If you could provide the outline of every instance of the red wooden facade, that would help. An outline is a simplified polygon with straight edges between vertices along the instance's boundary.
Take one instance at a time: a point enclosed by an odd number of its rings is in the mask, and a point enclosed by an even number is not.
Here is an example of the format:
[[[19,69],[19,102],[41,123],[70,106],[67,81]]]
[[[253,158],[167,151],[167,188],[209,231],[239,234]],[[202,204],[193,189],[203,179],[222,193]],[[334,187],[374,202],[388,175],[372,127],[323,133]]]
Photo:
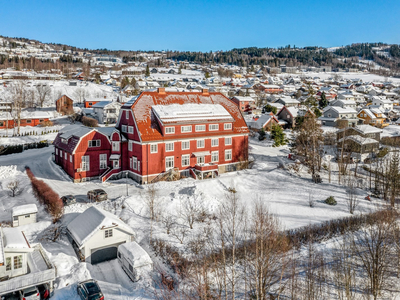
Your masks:
[[[31,126],[36,126],[40,125],[41,122],[50,120],[48,119],[50,118],[43,117],[45,118],[21,118],[20,122],[20,126],[22,127]],[[6,128],[10,129],[18,126],[18,121],[13,119],[10,117],[11,118],[7,120],[7,118],[1,118],[0,121],[0,129],[6,129]]]
[[[56,102],[56,111],[62,114],[65,114],[69,112],[73,112],[73,100],[69,97],[65,95],[64,95],[57,99]]]
[[[166,92],[161,88],[153,92],[144,92],[132,103],[128,102],[122,107],[114,133],[101,133],[112,128],[87,129],[77,137],[73,135],[74,130],[70,128],[71,134],[60,132],[55,141],[55,160],[76,182],[85,178],[99,178],[106,181],[111,175],[124,175],[128,172],[128,176],[141,183],[150,182],[159,175],[172,169],[189,175],[189,170],[196,171],[221,173],[236,169],[240,162],[247,161],[248,157],[248,129],[239,109],[232,101],[219,93],[197,92]],[[226,115],[210,114],[209,118],[201,118],[194,120],[184,118],[168,121],[157,115],[157,108],[168,108],[176,104],[178,108],[187,107],[183,104],[197,105],[201,108],[217,109]],[[90,171],[82,171],[82,156],[90,156]],[[107,168],[100,169],[100,154],[107,154]],[[98,148],[89,147],[89,141],[100,139],[100,144]],[[117,141],[119,145],[118,150],[112,147],[111,141]],[[60,156],[60,150],[68,153],[67,158]],[[61,139],[70,135],[69,139],[63,143]]]

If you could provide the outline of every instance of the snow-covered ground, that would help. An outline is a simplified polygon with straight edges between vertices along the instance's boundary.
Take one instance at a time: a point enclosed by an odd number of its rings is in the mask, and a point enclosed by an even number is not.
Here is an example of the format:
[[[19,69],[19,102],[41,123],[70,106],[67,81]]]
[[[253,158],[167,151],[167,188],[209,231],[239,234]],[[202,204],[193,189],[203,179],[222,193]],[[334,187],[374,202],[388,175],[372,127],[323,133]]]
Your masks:
[[[365,82],[369,82],[373,81],[384,82],[386,77],[378,75],[368,73],[358,72],[306,72],[302,73],[294,74],[296,76],[305,75],[303,76],[308,76],[314,78],[314,77],[318,77],[322,80],[323,80],[334,77],[336,74],[344,78],[342,79],[362,79],[364,83]],[[388,79],[394,83],[400,83],[400,78],[388,77]],[[282,73],[284,74],[279,74],[280,77],[284,77],[292,75],[293,77],[293,74],[286,74]]]
[[[115,214],[133,228],[136,233],[136,240],[158,261],[149,249],[148,244],[150,228],[147,208],[144,201],[147,187],[139,185],[132,181],[123,179],[101,183],[97,181],[74,184],[60,167],[54,164],[51,157],[53,146],[48,148],[28,150],[24,152],[0,157],[0,222],[10,221],[12,207],[18,204],[36,203],[39,207],[38,223],[22,227],[30,242],[41,242],[57,269],[56,291],[54,299],[78,299],[76,292],[76,283],[84,279],[93,278],[98,280],[106,299],[152,299],[153,274],[136,283],[131,282],[115,260],[93,266],[86,263],[79,263],[73,250],[67,239],[63,237],[55,242],[51,241],[54,228],[51,219],[34,198],[24,167],[28,165],[37,178],[45,180],[60,195],[74,194],[78,203],[65,208],[65,214],[62,222],[65,225],[91,205],[97,205]],[[252,169],[223,174],[217,178],[198,181],[189,178],[174,182],[160,182],[155,184],[163,216],[170,214],[178,219],[186,199],[196,197],[210,214],[216,213],[220,201],[226,197],[229,187],[234,187],[246,208],[250,210],[257,199],[261,199],[279,219],[283,229],[295,228],[335,218],[349,216],[345,198],[346,194],[344,188],[338,185],[336,176],[332,175],[332,183],[328,183],[327,173],[322,173],[323,184],[313,184],[304,169],[299,175],[293,174],[278,166],[294,163],[286,158],[289,152],[288,147],[272,148],[269,142],[261,142],[251,139],[251,155],[256,159]],[[186,246],[167,233],[161,223],[155,222],[153,226],[153,238],[163,239],[184,251]],[[109,200],[95,204],[87,203],[87,191],[96,188],[103,188],[109,194]],[[23,192],[15,198],[8,197],[7,184],[12,179],[20,179]],[[368,212],[375,209],[375,203],[361,200],[358,212]],[[188,241],[204,228],[205,223],[195,223],[194,229],[189,232]],[[334,196],[338,203],[335,207],[322,202],[329,196]],[[314,197],[315,207],[308,206],[310,193]],[[363,200],[366,193],[360,190],[359,198]],[[155,269],[164,267],[156,263]]]

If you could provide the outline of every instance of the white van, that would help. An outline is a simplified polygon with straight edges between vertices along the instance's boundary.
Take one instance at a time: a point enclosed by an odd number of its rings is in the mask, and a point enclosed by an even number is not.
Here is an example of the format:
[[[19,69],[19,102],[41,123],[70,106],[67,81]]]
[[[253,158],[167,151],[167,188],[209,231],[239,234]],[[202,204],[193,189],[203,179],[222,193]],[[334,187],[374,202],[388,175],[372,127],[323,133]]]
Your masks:
[[[118,260],[122,268],[126,273],[132,281],[138,281],[144,274],[149,272],[153,270],[153,263],[150,257],[146,251],[135,242],[128,242],[130,243],[125,243],[118,246]]]

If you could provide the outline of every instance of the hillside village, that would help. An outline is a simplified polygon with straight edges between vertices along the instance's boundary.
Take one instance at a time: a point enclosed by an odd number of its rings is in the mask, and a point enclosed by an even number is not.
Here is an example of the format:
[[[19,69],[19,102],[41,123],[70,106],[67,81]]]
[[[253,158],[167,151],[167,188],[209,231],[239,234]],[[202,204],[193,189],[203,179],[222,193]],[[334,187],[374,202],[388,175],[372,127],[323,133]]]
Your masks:
[[[239,299],[286,297],[292,299],[344,299],[345,281],[339,274],[349,274],[351,295],[359,297],[379,292],[385,300],[398,297],[400,290],[397,282],[398,248],[393,247],[382,255],[386,279],[374,290],[368,287],[368,276],[362,262],[368,258],[355,254],[364,252],[367,243],[350,249],[355,237],[363,239],[363,226],[374,225],[395,235],[399,194],[400,78],[379,75],[375,63],[360,59],[353,68],[335,68],[331,66],[237,65],[222,63],[197,63],[174,59],[166,52],[138,52],[129,57],[33,41],[0,37],[0,223],[0,295],[6,299],[18,299],[20,291],[35,288],[43,299],[79,299],[80,283],[95,278],[106,299],[218,299],[224,295]],[[374,51],[387,53],[388,47],[383,45]],[[383,242],[397,244],[392,235]],[[259,273],[267,279],[260,284]],[[267,245],[268,250],[257,250]]]

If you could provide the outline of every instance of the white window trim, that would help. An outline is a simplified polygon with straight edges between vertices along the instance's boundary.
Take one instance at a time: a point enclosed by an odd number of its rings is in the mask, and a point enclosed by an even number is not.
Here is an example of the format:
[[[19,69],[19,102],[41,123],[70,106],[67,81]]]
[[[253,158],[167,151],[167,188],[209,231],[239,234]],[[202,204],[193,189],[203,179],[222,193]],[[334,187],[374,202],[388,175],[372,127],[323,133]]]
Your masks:
[[[150,144],[150,153],[158,153],[158,144]],[[155,146],[155,151],[152,150],[152,146]]]
[[[133,143],[130,139],[128,142],[128,151],[132,151],[133,147]]]
[[[225,144],[226,146],[231,145],[232,145],[232,137],[226,137],[225,140]],[[229,141],[231,142],[226,142]]]
[[[213,151],[211,154],[211,162],[214,162],[212,163],[217,162],[219,161],[219,151]],[[216,154],[217,156],[217,160],[214,160],[214,156],[212,155]]]
[[[113,237],[113,229],[105,229],[104,234],[104,238],[108,238]]]
[[[118,141],[112,141],[112,151],[120,151],[120,142]],[[116,148],[115,145],[118,145]]]
[[[225,161],[231,161],[232,159],[232,150],[230,149],[226,150],[225,151]],[[227,158],[227,154],[230,154],[230,158]]]
[[[219,129],[219,124],[209,124],[209,131],[218,131]],[[211,127],[216,126],[216,128],[214,129]]]
[[[121,126],[122,132],[127,133],[127,125],[123,125]]]
[[[89,148],[100,147],[101,145],[101,140],[89,140],[88,142],[88,146]],[[93,145],[93,141],[94,143],[96,145]]]
[[[224,123],[224,130],[231,130],[232,128],[232,123]]]
[[[211,146],[214,147],[218,147],[219,145],[219,138],[212,138],[211,141]],[[215,141],[217,142],[215,146],[214,144],[214,140]]]
[[[181,144],[181,149],[184,150],[189,150],[190,148],[190,141],[182,141]],[[188,146],[187,148],[184,148],[184,144],[186,144],[187,142]]]
[[[174,150],[174,142],[168,142],[166,143],[165,144],[165,151],[168,152],[173,152]],[[172,149],[167,149],[168,146],[166,145],[172,145]]]
[[[186,155],[182,155],[182,159],[181,161],[182,167],[185,167],[190,165],[190,155],[188,154]],[[184,163],[184,159],[186,160],[187,158],[187,162],[189,163],[185,164]]]
[[[192,126],[190,125],[184,125],[186,126],[181,126],[181,133],[191,133],[192,131]],[[190,128],[190,130],[184,130],[184,128]]]
[[[132,169],[137,170],[138,168],[138,162],[137,157],[132,157]]]
[[[169,157],[165,157],[165,166],[166,170],[168,170],[174,168],[175,164],[174,166],[174,156],[167,156]],[[172,167],[167,167],[167,161],[170,161],[172,158]]]
[[[165,134],[175,134],[175,127],[165,127]],[[171,132],[167,132],[167,129],[170,129],[168,130],[172,129],[172,131]]]
[[[134,132],[134,127],[132,126],[128,126],[128,132],[129,134],[133,134]]]
[[[205,148],[205,139],[201,139],[197,140],[196,144],[197,148]],[[203,142],[203,146],[199,146],[199,142],[202,141]]]
[[[206,130],[206,125],[196,125],[195,130],[197,132],[201,132]],[[198,129],[198,126],[203,126],[204,129]]]

